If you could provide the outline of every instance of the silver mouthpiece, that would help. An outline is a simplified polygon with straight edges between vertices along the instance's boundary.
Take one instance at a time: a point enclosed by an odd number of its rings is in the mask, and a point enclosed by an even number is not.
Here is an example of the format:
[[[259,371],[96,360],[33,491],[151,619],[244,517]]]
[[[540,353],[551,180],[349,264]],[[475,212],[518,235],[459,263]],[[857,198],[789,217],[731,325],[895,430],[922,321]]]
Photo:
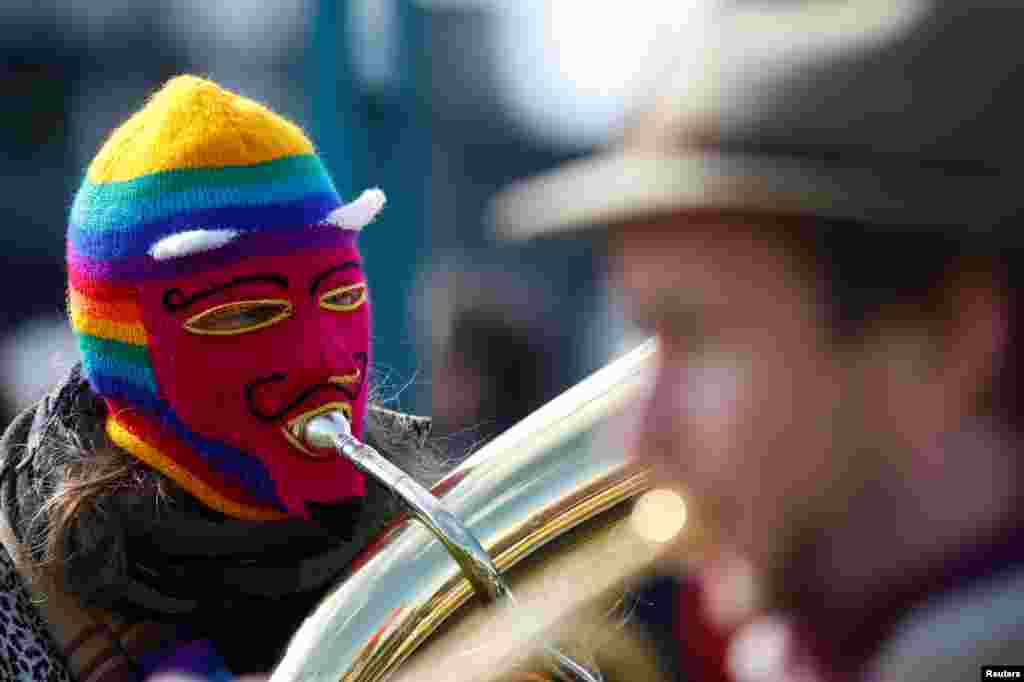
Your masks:
[[[318,416],[310,420],[305,426],[304,439],[308,445],[317,448],[336,448],[336,439],[350,438],[354,440],[349,422],[341,411],[332,411]]]

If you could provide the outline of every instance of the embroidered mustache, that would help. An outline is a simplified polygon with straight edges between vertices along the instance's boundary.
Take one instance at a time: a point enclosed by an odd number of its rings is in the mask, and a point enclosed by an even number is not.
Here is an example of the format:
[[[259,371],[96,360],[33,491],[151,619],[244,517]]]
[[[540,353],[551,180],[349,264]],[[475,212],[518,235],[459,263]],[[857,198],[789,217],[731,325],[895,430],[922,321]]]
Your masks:
[[[353,356],[361,362],[361,368],[357,369],[354,375],[334,376],[327,381],[315,384],[306,388],[296,397],[278,410],[269,413],[262,410],[257,407],[255,396],[257,390],[262,386],[286,380],[287,375],[280,373],[275,373],[255,380],[245,385],[245,397],[247,406],[251,414],[261,421],[268,422],[277,421],[319,392],[327,390],[341,393],[350,401],[356,401],[363,386],[368,358],[365,353],[357,353]]]

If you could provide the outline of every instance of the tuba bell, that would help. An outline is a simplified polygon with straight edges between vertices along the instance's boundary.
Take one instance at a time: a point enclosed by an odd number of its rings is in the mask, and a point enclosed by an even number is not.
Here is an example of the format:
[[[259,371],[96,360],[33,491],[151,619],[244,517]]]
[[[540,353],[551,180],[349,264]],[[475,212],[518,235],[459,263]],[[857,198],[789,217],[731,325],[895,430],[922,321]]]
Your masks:
[[[353,563],[346,578],[333,588],[296,632],[271,677],[272,682],[310,681],[379,682],[393,678],[423,680],[550,679],[536,676],[494,677],[496,671],[559,657],[592,669],[600,680],[594,649],[613,650],[614,646],[595,643],[606,622],[581,641],[578,614],[614,611],[629,583],[663,560],[666,547],[677,542],[693,543],[698,535],[689,529],[670,542],[635,529],[630,512],[637,499],[652,486],[647,472],[628,459],[622,446],[612,447],[602,426],[642,393],[656,349],[650,340],[573,387],[490,442],[437,484],[425,504],[458,518],[501,576],[497,580],[509,592],[503,604],[484,606],[502,590],[487,594],[474,572],[415,506],[376,538]],[[412,479],[391,472],[393,489]],[[682,519],[686,509],[680,505],[675,519]]]

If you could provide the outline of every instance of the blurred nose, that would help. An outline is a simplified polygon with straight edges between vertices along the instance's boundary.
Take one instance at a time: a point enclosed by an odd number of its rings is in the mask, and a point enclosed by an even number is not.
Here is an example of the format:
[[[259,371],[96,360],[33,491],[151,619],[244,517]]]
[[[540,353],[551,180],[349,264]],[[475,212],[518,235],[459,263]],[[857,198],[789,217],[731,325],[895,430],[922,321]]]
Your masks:
[[[686,365],[678,358],[659,352],[658,363],[652,387],[641,407],[635,434],[636,451],[654,470],[656,475],[666,483],[677,482],[686,477],[690,468],[686,456],[688,452],[685,422],[687,412],[686,397]]]

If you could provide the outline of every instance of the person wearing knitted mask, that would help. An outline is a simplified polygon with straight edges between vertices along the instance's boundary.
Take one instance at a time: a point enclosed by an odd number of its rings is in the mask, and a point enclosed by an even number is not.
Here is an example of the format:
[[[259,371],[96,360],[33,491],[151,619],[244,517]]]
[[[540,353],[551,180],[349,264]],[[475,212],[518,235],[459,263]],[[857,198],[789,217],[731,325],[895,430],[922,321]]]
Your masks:
[[[92,162],[71,208],[67,242],[69,316],[83,360],[51,394],[13,422],[2,440],[0,610],[15,612],[0,621],[0,679],[131,680],[174,669],[218,679],[270,668],[299,623],[362,547],[396,511],[392,498],[342,458],[309,449],[297,436],[307,418],[338,409],[350,419],[354,435],[375,445],[426,485],[440,477],[444,456],[428,438],[429,421],[369,405],[371,304],[357,236],[384,206],[384,194],[373,188],[344,203],[301,129],[263,106],[200,78],[184,76],[171,80],[109,138]]]

